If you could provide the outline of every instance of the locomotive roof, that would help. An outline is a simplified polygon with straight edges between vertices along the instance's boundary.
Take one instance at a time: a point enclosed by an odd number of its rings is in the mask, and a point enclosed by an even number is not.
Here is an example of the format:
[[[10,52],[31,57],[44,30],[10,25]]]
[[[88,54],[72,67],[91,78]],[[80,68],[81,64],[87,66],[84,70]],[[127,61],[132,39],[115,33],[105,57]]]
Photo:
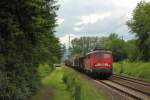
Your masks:
[[[95,50],[93,51],[92,51],[88,53],[87,54],[87,55],[99,52],[107,52],[111,53],[111,50]]]

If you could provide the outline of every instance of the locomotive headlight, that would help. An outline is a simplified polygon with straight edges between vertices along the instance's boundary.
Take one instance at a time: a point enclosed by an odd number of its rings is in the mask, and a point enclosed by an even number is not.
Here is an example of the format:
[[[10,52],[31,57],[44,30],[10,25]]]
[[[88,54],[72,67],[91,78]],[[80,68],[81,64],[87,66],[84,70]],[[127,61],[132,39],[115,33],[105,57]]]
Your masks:
[[[98,63],[94,66],[98,67],[96,66],[102,66],[104,64],[100,63]]]
[[[106,63],[103,65],[109,67],[111,66],[107,63]]]
[[[106,63],[99,63],[95,64],[96,67],[101,66],[111,67],[110,66],[110,64]]]

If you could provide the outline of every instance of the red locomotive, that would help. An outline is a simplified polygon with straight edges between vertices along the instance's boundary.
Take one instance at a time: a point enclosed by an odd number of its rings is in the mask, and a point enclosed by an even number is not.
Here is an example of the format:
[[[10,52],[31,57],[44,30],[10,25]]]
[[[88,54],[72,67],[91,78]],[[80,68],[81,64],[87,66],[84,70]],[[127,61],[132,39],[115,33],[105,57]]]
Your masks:
[[[68,64],[70,66],[74,67],[74,68],[84,72],[89,73],[95,76],[97,76],[103,78],[107,78],[111,76],[112,74],[112,52],[109,50],[95,50],[93,51],[92,51],[85,56],[83,57],[79,57],[74,59],[71,65]],[[65,64],[67,65],[67,63]]]

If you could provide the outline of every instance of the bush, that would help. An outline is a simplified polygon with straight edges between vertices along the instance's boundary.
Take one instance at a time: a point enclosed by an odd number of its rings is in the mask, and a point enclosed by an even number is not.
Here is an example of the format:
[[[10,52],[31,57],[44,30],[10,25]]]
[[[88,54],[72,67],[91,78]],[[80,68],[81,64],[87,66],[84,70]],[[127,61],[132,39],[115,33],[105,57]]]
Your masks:
[[[40,64],[38,68],[38,75],[39,73],[40,77],[44,77],[48,75],[54,68],[52,65],[48,64]]]
[[[1,6],[0,13],[0,75],[3,76],[0,80],[0,99],[4,97],[8,97],[8,100],[28,100],[29,97],[35,93],[35,92],[38,88],[40,84],[40,77],[37,71],[39,64],[50,63],[51,65],[54,63],[59,61],[61,56],[60,48],[60,44],[58,38],[55,37],[54,33],[54,29],[56,26],[56,15],[55,11],[59,8],[55,5],[56,1],[52,0],[0,0],[0,8]]]
[[[77,78],[75,78],[74,74],[64,71],[63,78],[64,83],[68,86],[67,87],[70,91],[73,97],[74,95],[75,97],[75,89],[77,86],[75,85],[80,84],[82,84],[77,82]]]

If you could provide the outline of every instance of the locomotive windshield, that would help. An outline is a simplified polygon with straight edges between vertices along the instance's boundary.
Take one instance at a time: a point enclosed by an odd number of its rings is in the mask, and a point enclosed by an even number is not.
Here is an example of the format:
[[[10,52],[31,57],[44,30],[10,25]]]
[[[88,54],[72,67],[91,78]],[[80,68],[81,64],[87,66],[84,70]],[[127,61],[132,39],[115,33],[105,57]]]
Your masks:
[[[95,56],[97,59],[101,56],[100,55],[99,53],[96,53]]]
[[[104,53],[104,58],[110,58],[110,54],[108,53]]]

